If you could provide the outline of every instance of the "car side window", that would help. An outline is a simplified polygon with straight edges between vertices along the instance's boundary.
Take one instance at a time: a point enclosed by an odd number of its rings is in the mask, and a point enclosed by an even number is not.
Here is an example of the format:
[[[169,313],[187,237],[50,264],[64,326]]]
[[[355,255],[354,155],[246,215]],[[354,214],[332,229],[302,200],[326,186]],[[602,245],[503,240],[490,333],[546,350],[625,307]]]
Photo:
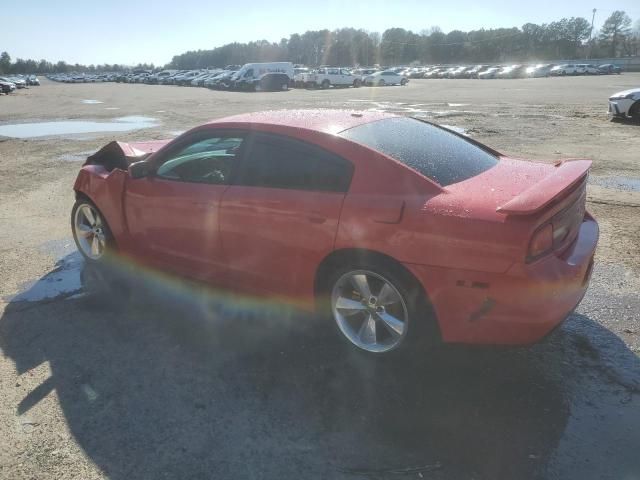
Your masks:
[[[284,137],[274,135],[256,134],[247,154],[243,173],[238,183],[248,186],[315,191],[344,192],[348,190],[353,172],[353,165],[344,159],[313,145]]]
[[[237,136],[215,136],[199,140],[183,148],[171,156],[156,170],[156,176],[164,179],[188,182],[228,185],[238,152],[245,139]]]

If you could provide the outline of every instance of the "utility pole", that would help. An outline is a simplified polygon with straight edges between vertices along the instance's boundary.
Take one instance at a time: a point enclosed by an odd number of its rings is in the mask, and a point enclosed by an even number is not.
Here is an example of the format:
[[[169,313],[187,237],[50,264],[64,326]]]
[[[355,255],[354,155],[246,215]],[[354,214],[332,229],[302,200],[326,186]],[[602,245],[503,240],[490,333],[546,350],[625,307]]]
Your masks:
[[[592,14],[592,19],[590,32],[589,43],[589,48],[587,56],[587,59],[591,58],[593,45],[592,35],[593,35],[594,20],[597,9],[593,7]]]

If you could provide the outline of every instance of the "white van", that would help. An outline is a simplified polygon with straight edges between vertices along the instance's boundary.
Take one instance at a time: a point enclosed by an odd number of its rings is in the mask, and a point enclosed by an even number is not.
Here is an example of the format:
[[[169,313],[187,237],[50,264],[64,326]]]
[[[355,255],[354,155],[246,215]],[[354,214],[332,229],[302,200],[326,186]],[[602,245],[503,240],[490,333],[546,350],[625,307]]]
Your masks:
[[[249,63],[242,66],[232,78],[232,84],[234,89],[249,90],[287,90],[293,81],[294,75],[294,68],[292,62],[270,62],[266,63]]]

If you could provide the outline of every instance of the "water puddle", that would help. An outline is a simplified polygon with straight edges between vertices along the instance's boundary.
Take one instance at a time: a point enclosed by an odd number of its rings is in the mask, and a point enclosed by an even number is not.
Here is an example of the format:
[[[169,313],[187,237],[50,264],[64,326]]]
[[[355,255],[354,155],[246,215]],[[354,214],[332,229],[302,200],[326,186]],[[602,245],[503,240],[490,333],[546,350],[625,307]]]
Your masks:
[[[107,122],[76,120],[45,122],[12,124],[6,125],[0,125],[0,136],[24,139],[40,137],[107,132],[125,132],[139,129],[150,128],[158,126],[158,122],[155,118],[140,116],[126,116],[117,118]]]
[[[68,162],[82,162],[86,160],[88,156],[92,155],[96,151],[92,150],[91,151],[87,151],[75,153],[68,153],[60,155],[56,159],[61,161]]]
[[[590,183],[606,188],[627,191],[640,192],[640,178],[636,178],[623,176],[593,176],[593,175],[588,178]]]
[[[90,99],[85,99],[80,101],[82,102],[80,103],[87,104],[100,104],[105,103],[102,101]]]
[[[7,302],[35,302],[63,297],[70,297],[82,291],[80,272],[85,262],[77,249],[72,239],[65,240],[48,242],[42,246],[42,251],[58,258],[54,269],[38,280],[27,282],[21,286],[18,293],[2,298]]]

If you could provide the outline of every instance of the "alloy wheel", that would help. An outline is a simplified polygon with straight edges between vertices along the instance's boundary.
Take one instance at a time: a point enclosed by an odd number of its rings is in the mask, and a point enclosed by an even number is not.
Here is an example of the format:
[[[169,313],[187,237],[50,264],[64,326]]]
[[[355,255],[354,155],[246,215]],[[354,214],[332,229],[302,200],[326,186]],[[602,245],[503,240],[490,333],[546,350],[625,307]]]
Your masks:
[[[100,215],[94,206],[84,203],[77,208],[74,220],[74,233],[79,247],[85,256],[93,260],[98,260],[103,256],[106,249],[106,237],[104,228],[104,224]]]
[[[356,270],[344,274],[336,282],[332,291],[332,312],[335,320],[340,330],[351,343],[367,352],[382,353],[395,349],[401,344],[407,333],[409,317],[406,303],[399,291],[389,280],[378,274],[367,270]]]

